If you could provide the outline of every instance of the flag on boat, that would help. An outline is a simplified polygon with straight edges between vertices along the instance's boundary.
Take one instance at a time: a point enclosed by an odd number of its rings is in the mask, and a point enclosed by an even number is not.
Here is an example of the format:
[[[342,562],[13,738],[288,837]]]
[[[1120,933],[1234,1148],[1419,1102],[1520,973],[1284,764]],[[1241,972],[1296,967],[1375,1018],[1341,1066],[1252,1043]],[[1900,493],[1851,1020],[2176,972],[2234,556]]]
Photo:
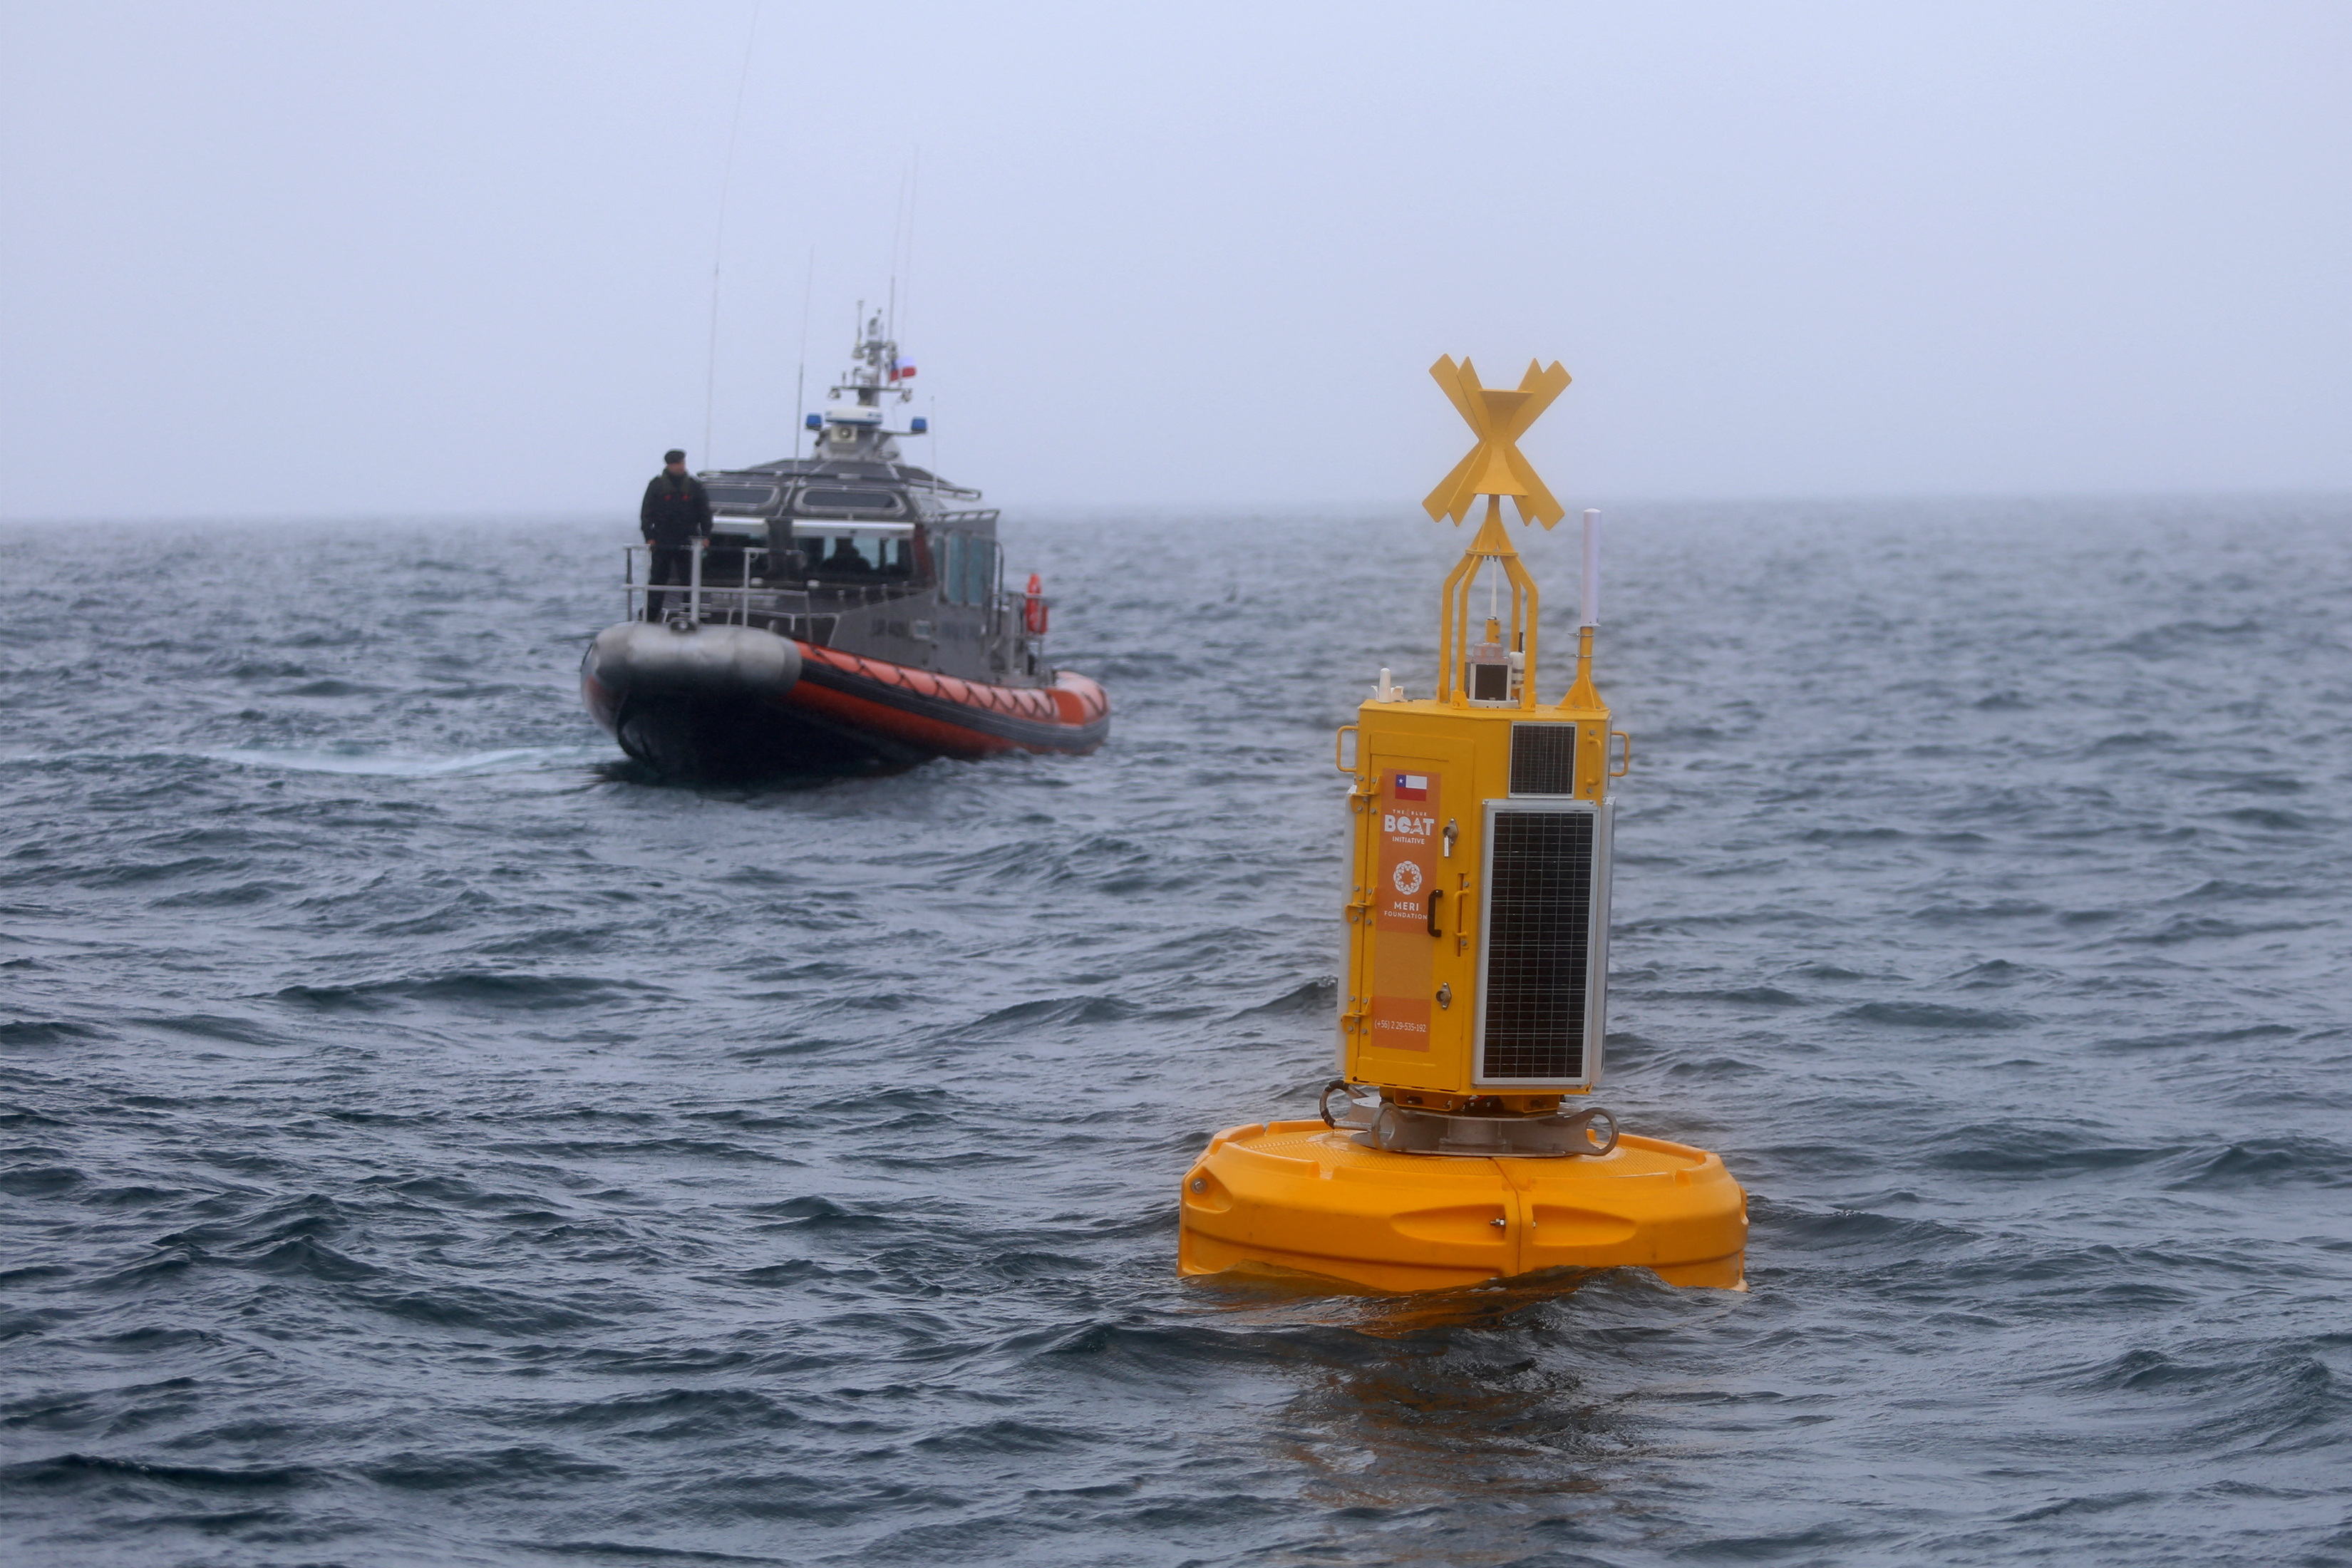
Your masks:
[[[1400,800],[1426,801],[1429,784],[1428,775],[1414,773],[1399,773],[1395,776],[1394,796]]]
[[[896,363],[890,374],[890,380],[894,382],[912,378],[917,374],[917,367],[911,360],[901,360]]]

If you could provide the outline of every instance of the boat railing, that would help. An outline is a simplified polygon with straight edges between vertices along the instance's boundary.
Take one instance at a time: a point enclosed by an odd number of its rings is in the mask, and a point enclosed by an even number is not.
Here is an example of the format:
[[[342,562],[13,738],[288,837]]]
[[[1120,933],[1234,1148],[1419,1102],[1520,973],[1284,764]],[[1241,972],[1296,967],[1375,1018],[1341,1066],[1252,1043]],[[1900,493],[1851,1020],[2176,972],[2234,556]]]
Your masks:
[[[651,545],[625,546],[624,577],[625,619],[642,618],[648,595],[659,594],[665,602],[664,620],[677,616],[692,623],[748,625],[751,614],[807,615],[816,597],[803,581],[799,584],[769,583],[755,574],[752,561],[769,554],[764,545],[748,545],[737,552],[741,564],[737,581],[726,582],[705,575],[707,547],[699,542],[691,546],[687,583],[652,583]],[[828,605],[847,607],[879,603],[892,596],[888,584],[833,581],[821,583]]]
[[[663,620],[683,619],[689,625],[751,625],[754,614],[766,619],[787,618],[802,623],[810,641],[826,642],[830,634],[817,635],[817,621],[898,598],[894,584],[819,580],[814,591],[805,579],[798,585],[768,583],[753,575],[752,558],[767,556],[766,547],[749,543],[737,552],[741,563],[737,582],[712,581],[705,575],[706,545],[698,541],[690,547],[688,583],[651,583],[651,544],[628,544],[624,551],[624,620],[645,619],[647,595],[659,593],[665,600]],[[1028,633],[1022,615],[1025,596],[999,587],[987,606],[990,641],[1018,648],[1032,671],[1041,667],[1044,637]],[[638,570],[640,555],[646,557],[642,576]]]

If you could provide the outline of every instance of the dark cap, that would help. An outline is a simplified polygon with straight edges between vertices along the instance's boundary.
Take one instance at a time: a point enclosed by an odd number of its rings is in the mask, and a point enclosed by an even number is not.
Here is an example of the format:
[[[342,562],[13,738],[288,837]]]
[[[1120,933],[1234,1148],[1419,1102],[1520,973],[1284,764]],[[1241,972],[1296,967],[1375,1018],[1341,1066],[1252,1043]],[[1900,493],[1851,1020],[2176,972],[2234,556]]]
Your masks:
[[[681,449],[671,449],[664,454],[664,464],[677,464],[685,462],[686,453]]]

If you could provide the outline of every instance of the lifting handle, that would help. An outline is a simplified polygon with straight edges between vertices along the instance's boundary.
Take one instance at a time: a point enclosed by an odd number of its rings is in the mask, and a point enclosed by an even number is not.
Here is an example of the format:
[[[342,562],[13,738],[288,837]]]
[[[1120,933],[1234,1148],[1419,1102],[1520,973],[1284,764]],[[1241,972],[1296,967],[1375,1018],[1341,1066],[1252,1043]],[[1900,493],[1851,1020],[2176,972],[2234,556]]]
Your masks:
[[[1442,936],[1440,922],[1441,901],[1444,896],[1444,889],[1433,888],[1428,900],[1427,926],[1428,934],[1433,937]]]
[[[1625,776],[1630,770],[1631,753],[1631,738],[1629,732],[1613,730],[1611,733],[1612,739],[1623,743],[1615,765],[1611,766],[1608,776],[1614,778]]]
[[[1339,726],[1335,734],[1335,768],[1343,773],[1351,773],[1356,771],[1354,759],[1349,756],[1348,737],[1358,734],[1359,726],[1352,724]]]

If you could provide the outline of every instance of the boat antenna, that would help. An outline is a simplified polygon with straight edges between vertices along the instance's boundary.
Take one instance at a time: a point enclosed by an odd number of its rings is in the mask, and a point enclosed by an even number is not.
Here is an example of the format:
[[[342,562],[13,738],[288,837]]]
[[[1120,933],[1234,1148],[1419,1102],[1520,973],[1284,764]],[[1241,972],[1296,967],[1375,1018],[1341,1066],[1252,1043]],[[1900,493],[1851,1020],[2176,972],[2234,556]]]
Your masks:
[[[911,266],[915,235],[916,213],[919,177],[919,145],[911,153],[907,181],[904,248],[901,256],[893,258],[904,280],[904,290],[900,297],[901,306],[911,314]],[[894,321],[893,341],[898,336]]]
[[[753,52],[760,13],[760,0],[753,0],[746,45],[722,173],[722,180],[715,236],[706,373],[706,412],[704,445],[700,455],[706,467],[711,466],[711,448],[715,399],[715,366],[719,310],[719,280],[726,213],[743,104]]]
[[[813,244],[804,278],[803,313],[796,381],[795,413],[793,426],[794,436],[794,461],[801,457],[802,431],[804,420],[804,378],[813,289],[813,279],[815,248]]]
[[[907,173],[902,169],[900,184],[896,194],[893,215],[894,224],[886,300],[886,335],[895,340],[898,261],[903,235],[907,189]]]

